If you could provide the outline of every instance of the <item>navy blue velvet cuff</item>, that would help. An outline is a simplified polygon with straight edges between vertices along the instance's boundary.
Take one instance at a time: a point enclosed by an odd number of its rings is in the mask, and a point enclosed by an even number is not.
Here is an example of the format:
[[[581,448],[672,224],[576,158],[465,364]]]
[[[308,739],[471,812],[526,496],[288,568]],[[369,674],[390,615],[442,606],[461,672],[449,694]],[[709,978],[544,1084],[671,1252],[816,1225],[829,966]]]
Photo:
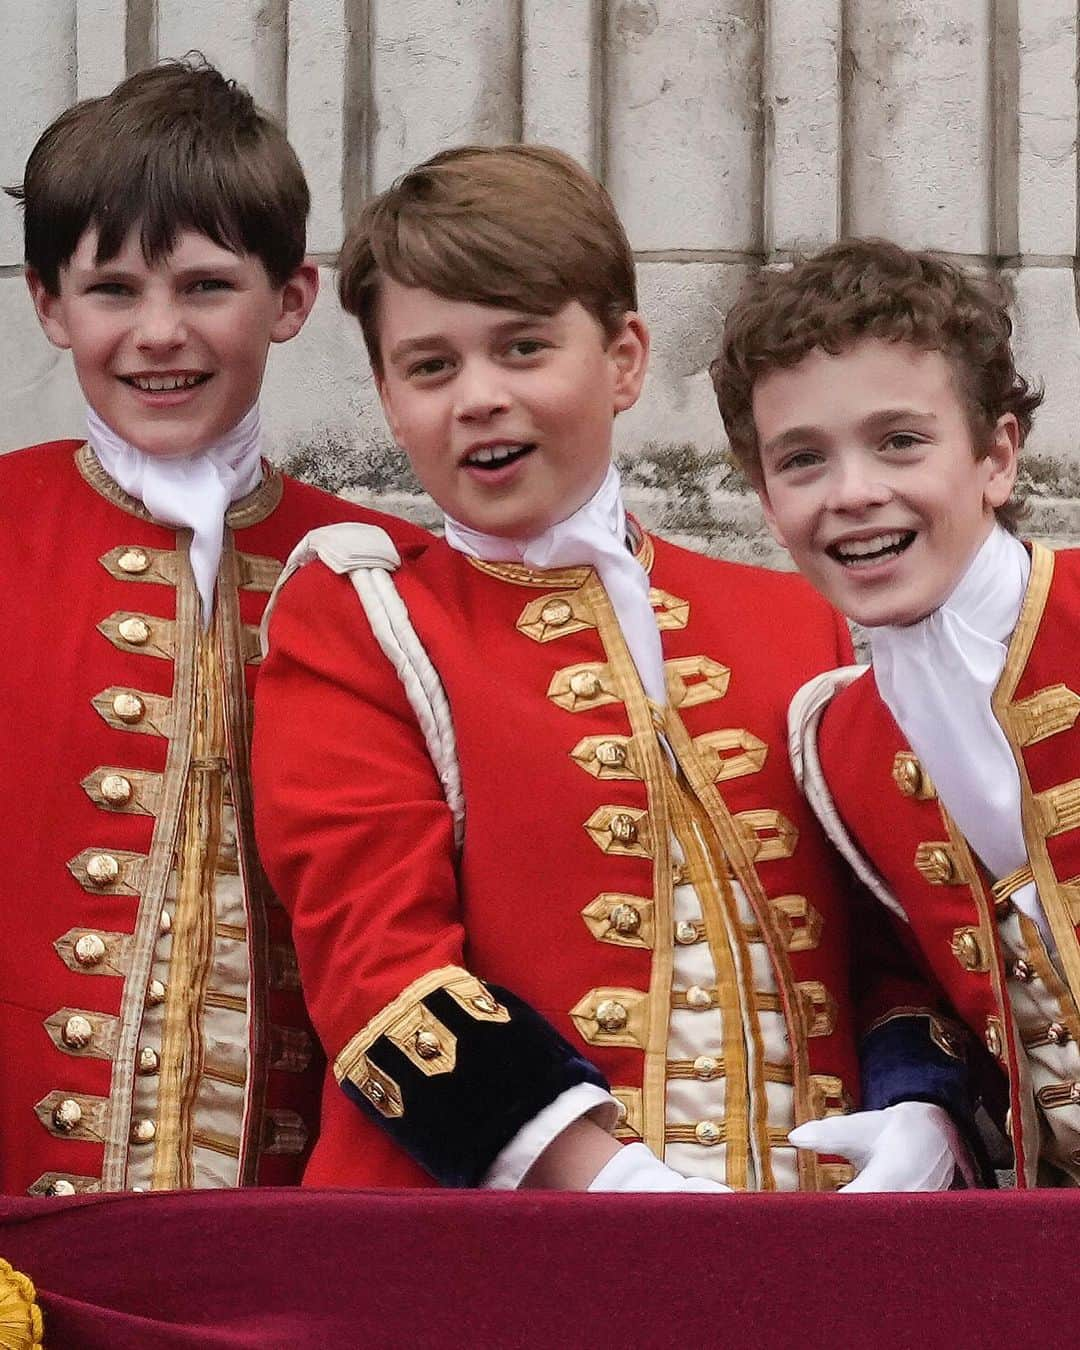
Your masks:
[[[960,1131],[979,1170],[992,1184],[992,1173],[975,1120],[976,1101],[962,1034],[943,1033],[939,1019],[929,1013],[894,1017],[872,1029],[863,1039],[860,1054],[863,1109],[881,1109],[909,1100],[936,1104],[947,1110]],[[948,1051],[939,1043],[944,1038],[949,1046]]]
[[[497,985],[480,986],[506,1016],[499,1020],[480,1020],[444,987],[423,994],[423,1011],[455,1039],[453,1069],[427,1073],[418,1063],[417,1052],[434,1054],[434,1039],[426,1045],[415,1037],[405,1050],[388,1035],[380,1035],[364,1050],[368,1069],[359,1083],[355,1074],[341,1077],[341,1088],[440,1184],[450,1187],[477,1187],[499,1154],[525,1124],[572,1086],[589,1082],[607,1091],[605,1077],[530,1006]]]

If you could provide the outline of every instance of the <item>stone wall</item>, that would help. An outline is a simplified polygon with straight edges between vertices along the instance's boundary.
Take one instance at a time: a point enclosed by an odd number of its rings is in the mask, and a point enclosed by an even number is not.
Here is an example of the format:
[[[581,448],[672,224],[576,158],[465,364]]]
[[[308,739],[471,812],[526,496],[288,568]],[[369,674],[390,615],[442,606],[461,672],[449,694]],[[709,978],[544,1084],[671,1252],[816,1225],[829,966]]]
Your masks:
[[[775,561],[753,502],[730,469],[706,373],[723,313],[748,271],[849,233],[880,233],[1003,272],[1013,284],[1020,368],[1043,378],[1048,392],[1026,455],[1034,534],[1055,539],[1080,538],[1080,326],[1077,315],[1077,5],[1068,0],[418,0],[0,0],[4,79],[0,84],[0,182],[17,182],[36,135],[71,100],[105,91],[129,70],[196,47],[249,87],[264,106],[285,121],[313,184],[310,248],[328,266],[340,242],[343,218],[363,195],[442,146],[462,141],[543,140],[572,151],[601,175],[613,193],[637,253],[643,306],[654,332],[654,367],[642,404],[618,420],[617,437],[635,509],[662,533],[727,555]],[[315,482],[433,522],[382,424],[358,332],[336,307],[328,267],[322,296],[304,335],[272,353],[264,410],[278,460]],[[18,211],[0,206],[0,409],[4,449],[80,429],[81,405],[67,358],[41,339],[22,285]]]

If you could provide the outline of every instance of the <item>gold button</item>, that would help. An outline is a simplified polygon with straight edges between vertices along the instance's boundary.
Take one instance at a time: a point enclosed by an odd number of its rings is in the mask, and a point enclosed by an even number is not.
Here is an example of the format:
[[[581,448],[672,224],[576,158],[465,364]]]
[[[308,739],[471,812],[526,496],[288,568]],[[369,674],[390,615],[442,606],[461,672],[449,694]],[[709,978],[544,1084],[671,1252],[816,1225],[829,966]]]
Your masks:
[[[118,719],[129,724],[137,723],[144,717],[146,710],[145,702],[135,694],[128,692],[122,692],[115,695],[112,704],[113,712]]]
[[[708,1055],[700,1055],[693,1061],[693,1070],[696,1077],[703,1080],[710,1080],[719,1074],[719,1061],[715,1057]]]
[[[690,945],[698,942],[698,932],[697,925],[690,921],[684,920],[678,922],[675,927],[675,941],[682,945]]]
[[[425,1060],[436,1059],[442,1052],[442,1046],[438,1036],[425,1029],[417,1030],[414,1043],[418,1055]]]
[[[563,599],[553,599],[546,602],[541,609],[540,617],[544,624],[557,627],[565,625],[573,616],[573,611],[571,605]]]
[[[489,1015],[494,1014],[497,1010],[497,1006],[494,1000],[488,994],[482,994],[472,998],[473,1006],[482,1013]]]
[[[127,777],[119,774],[108,774],[102,778],[100,786],[101,795],[108,804],[116,806],[121,806],[129,803],[133,795],[133,785]]]
[[[151,1005],[158,1005],[165,1001],[166,993],[166,987],[164,983],[156,979],[150,981],[147,992],[147,1002]]]
[[[637,841],[638,835],[638,829],[637,824],[633,817],[626,813],[621,812],[612,816],[608,826],[612,839],[616,842],[624,844],[631,844]]]
[[[1051,1043],[1059,1045],[1066,1043],[1070,1038],[1070,1033],[1067,1027],[1061,1022],[1052,1022],[1047,1029],[1047,1038]]]
[[[617,932],[624,935],[634,935],[640,930],[642,917],[640,910],[632,904],[623,902],[613,907],[609,916],[610,925]]]
[[[94,854],[87,860],[86,867],[87,876],[92,883],[103,888],[119,880],[121,869],[119,860],[111,854]]]
[[[134,547],[125,550],[119,557],[117,561],[118,568],[123,572],[130,575],[140,575],[149,570],[151,563],[150,556],[141,548]]]
[[[151,635],[151,628],[142,618],[134,617],[129,617],[120,621],[118,628],[119,634],[124,641],[133,646],[143,646],[148,642]]]
[[[909,797],[917,796],[922,788],[923,784],[923,773],[918,760],[908,753],[901,752],[896,755],[893,766],[893,777],[897,787],[902,795]]]
[[[142,1075],[151,1075],[158,1072],[160,1065],[160,1057],[157,1051],[151,1047],[144,1047],[139,1051],[138,1064],[138,1072]]]
[[[105,957],[107,950],[105,942],[97,933],[87,933],[76,939],[73,950],[75,959],[79,965],[86,967],[93,967],[99,965]]]
[[[713,1000],[711,992],[701,986],[693,985],[686,990],[686,1001],[689,1007],[696,1009],[705,1009],[712,1006]]]
[[[171,932],[173,922],[171,913],[167,910],[163,910],[160,917],[159,924],[160,931],[163,935]]]
[[[626,1027],[628,1020],[628,1012],[624,1005],[615,1000],[608,999],[601,1002],[598,1006],[595,1014],[598,1025],[605,1032],[614,1033],[622,1030]]]
[[[577,671],[572,674],[569,681],[570,690],[575,696],[588,699],[595,698],[601,691],[601,681],[594,671]]]
[[[704,1145],[711,1146],[720,1142],[722,1135],[721,1127],[714,1121],[710,1120],[702,1120],[695,1127],[695,1135],[698,1141]]]
[[[152,1142],[156,1135],[156,1126],[153,1120],[144,1118],[133,1123],[131,1131],[131,1142],[135,1144],[147,1144]]]
[[[946,884],[954,878],[955,870],[951,855],[945,848],[934,847],[926,850],[924,865],[924,876]]]
[[[615,741],[602,741],[596,746],[595,757],[600,764],[607,767],[621,768],[625,765],[627,758],[627,750],[623,743]]]
[[[1011,976],[1024,983],[1030,982],[1034,977],[1034,971],[1028,962],[1022,958],[1018,958],[1009,963],[1009,967],[1008,972]]]
[[[69,1133],[75,1130],[81,1122],[83,1114],[82,1108],[79,1102],[73,1099],[64,1099],[57,1104],[52,1114],[54,1126],[59,1130],[65,1133]]]
[[[984,1034],[985,1043],[990,1053],[996,1057],[1001,1057],[1004,1045],[1001,1027],[997,1019],[989,1019]]]
[[[959,929],[952,935],[951,946],[954,955],[961,966],[968,971],[974,971],[980,969],[984,964],[983,952],[976,933],[970,929]]]
[[[50,1196],[65,1197],[77,1194],[76,1188],[69,1180],[62,1178],[57,1178],[48,1186],[45,1193]]]
[[[377,1082],[373,1080],[368,1080],[364,1085],[363,1090],[365,1094],[371,1102],[378,1106],[385,1103],[387,1095],[385,1089]]]
[[[90,1044],[93,1038],[93,1027],[91,1023],[84,1015],[73,1015],[66,1020],[61,1032],[61,1037],[65,1045],[72,1049],[81,1049]]]

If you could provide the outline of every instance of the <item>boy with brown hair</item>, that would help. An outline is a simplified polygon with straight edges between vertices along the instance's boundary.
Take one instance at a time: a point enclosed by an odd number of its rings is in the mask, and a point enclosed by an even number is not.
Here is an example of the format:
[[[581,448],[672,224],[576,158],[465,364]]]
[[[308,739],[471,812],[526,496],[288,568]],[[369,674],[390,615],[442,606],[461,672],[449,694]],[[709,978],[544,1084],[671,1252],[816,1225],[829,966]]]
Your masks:
[[[919,946],[953,1002],[1009,1081],[998,1107],[1014,1146],[1017,1184],[1080,1182],[1080,948],[1075,897],[1080,851],[1074,802],[1080,760],[1079,697],[1072,672],[1080,622],[1080,554],[1023,544],[1014,536],[1017,459],[1041,396],[1015,371],[1005,293],[995,282],[970,276],[943,260],[878,240],[855,240],[752,282],[730,312],[713,377],[733,449],[759,492],[770,528],[825,597],[869,631],[873,669],[824,677],[800,693],[792,710],[793,745],[808,793],[837,839]],[[843,1130],[826,1123],[799,1138],[814,1147],[844,1147]]]
[[[446,513],[446,533],[396,570],[372,531],[315,537],[299,553],[326,562],[302,568],[280,590],[259,690],[254,755],[260,844],[269,874],[291,915],[309,1005],[342,1092],[329,1076],[320,1137],[305,1179],[309,1184],[546,1186],[614,1190],[830,1189],[851,1176],[850,1168],[789,1146],[792,1124],[846,1110],[858,1097],[855,1020],[907,1008],[869,1034],[867,1097],[887,1126],[863,1186],[936,1187],[952,1180],[955,1136],[940,1104],[957,1104],[964,1067],[930,1037],[940,1026],[908,982],[888,981],[853,1007],[846,903],[835,861],[796,790],[782,751],[786,702],[804,678],[847,657],[847,632],[799,579],[702,558],[647,535],[625,511],[612,458],[612,419],[638,399],[648,352],[629,245],[605,190],[570,158],[541,146],[448,150],[414,169],[364,207],[341,254],[341,301],[361,322],[387,421],[422,483]]]
[[[308,1032],[284,917],[270,897],[254,851],[249,773],[249,708],[258,657],[257,622],[282,560],[306,529],[341,519],[379,519],[403,541],[423,534],[286,479],[262,460],[258,399],[268,347],[298,334],[316,297],[318,272],[304,257],[308,193],[301,168],[281,129],[256,110],[248,94],[207,65],[181,61],[139,72],[105,96],[72,106],[43,133],[13,194],[24,204],[26,277],[42,327],[52,344],[70,350],[87,403],[87,435],[0,456],[0,566],[6,646],[0,689],[8,731],[0,751],[2,913],[0,1035],[7,1088],[0,1098],[0,1190],[44,1194],[296,1181],[314,1122],[321,1062]]]

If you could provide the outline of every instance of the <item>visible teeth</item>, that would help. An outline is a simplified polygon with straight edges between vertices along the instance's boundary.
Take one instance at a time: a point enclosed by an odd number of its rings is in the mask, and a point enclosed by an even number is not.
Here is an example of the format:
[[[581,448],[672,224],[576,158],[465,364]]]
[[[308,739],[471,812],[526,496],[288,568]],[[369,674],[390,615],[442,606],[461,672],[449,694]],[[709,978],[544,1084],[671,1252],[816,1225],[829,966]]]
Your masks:
[[[502,445],[482,447],[470,453],[467,457],[467,462],[471,463],[486,464],[502,462],[524,449],[522,445]]]
[[[906,532],[893,532],[859,540],[849,540],[835,545],[835,550],[840,559],[859,558],[902,547],[907,536]]]
[[[133,376],[129,377],[130,382],[140,389],[149,392],[162,392],[193,387],[205,378],[201,373],[192,375],[162,376]]]

